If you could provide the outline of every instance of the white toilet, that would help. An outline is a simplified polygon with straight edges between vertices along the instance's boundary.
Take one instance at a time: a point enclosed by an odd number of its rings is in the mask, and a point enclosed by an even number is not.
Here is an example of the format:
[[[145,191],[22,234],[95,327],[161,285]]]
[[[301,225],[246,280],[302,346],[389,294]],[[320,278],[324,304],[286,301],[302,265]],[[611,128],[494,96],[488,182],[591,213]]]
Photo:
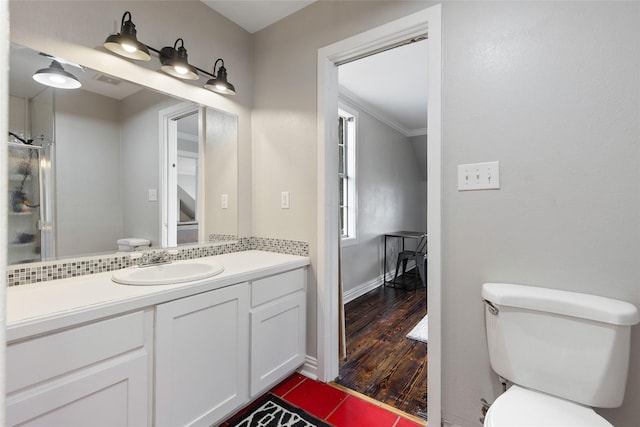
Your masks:
[[[118,250],[127,252],[139,250],[143,248],[147,248],[151,246],[151,241],[147,239],[141,238],[123,238],[118,240],[117,239]]]
[[[514,385],[496,399],[487,412],[484,422],[485,427],[553,426],[602,427],[612,425],[594,411],[592,407],[612,408],[622,405],[626,384],[629,362],[631,326],[640,322],[640,316],[636,307],[627,302],[591,295],[536,287],[498,283],[485,283],[482,288],[482,296],[485,302],[485,319],[489,354],[491,366],[496,373]]]

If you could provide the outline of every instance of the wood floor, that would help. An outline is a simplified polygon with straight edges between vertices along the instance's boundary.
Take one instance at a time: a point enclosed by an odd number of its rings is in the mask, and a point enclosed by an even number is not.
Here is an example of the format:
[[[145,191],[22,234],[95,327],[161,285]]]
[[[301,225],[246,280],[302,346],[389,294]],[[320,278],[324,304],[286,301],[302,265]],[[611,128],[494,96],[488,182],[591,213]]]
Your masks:
[[[410,414],[426,418],[427,396],[427,344],[406,338],[406,334],[427,314],[426,289],[422,287],[405,289],[396,289],[388,287],[380,287],[346,304],[345,309],[347,349],[347,359],[340,362],[340,377],[337,383]]]

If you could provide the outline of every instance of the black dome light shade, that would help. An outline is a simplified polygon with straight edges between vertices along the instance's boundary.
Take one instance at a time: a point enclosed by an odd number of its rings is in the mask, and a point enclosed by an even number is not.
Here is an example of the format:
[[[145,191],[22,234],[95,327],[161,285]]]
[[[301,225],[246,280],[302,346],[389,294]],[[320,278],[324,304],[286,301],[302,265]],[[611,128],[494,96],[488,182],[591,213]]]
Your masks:
[[[108,36],[104,43],[105,48],[121,56],[132,59],[138,60],[149,61],[151,58],[149,51],[146,45],[138,41],[136,36],[137,32],[135,26],[131,20],[131,13],[128,11],[123,14],[120,33],[111,35]],[[129,19],[125,20],[127,16],[127,14]]]

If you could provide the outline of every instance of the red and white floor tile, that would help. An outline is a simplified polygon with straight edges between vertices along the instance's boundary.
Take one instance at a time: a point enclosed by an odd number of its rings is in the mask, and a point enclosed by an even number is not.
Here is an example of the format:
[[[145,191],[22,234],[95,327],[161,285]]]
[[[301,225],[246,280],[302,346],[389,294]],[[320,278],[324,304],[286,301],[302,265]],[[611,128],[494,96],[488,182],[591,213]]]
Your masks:
[[[299,374],[294,374],[272,389],[271,393],[336,427],[421,427],[427,424],[405,414],[369,399],[361,397],[352,392],[348,392],[334,386],[316,381]],[[229,425],[223,422],[222,426]]]

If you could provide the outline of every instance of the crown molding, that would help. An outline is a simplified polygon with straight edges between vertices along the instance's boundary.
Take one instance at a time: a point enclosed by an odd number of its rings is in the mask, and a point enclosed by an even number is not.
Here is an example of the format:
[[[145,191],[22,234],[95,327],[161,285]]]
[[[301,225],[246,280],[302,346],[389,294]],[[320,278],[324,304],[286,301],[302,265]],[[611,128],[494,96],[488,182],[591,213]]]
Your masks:
[[[358,108],[407,137],[419,136],[427,134],[427,128],[413,129],[408,129],[403,126],[383,113],[377,108],[360,97],[342,85],[339,85],[339,97],[349,103]]]

